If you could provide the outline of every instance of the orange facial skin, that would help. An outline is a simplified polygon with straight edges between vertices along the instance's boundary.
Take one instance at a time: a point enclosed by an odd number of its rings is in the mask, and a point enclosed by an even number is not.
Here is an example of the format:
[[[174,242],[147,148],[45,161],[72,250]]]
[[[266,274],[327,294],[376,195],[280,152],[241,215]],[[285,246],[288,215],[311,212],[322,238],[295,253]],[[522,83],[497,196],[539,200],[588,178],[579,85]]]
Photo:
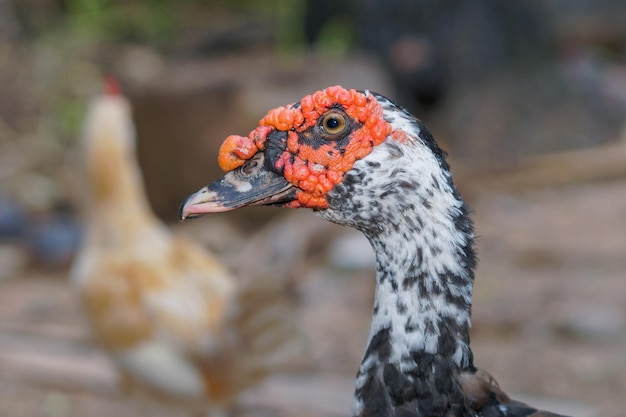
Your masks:
[[[290,207],[327,208],[326,194],[337,184],[342,181],[344,174],[351,169],[355,161],[366,156],[391,133],[391,125],[382,118],[382,108],[374,97],[352,89],[348,90],[338,86],[333,86],[306,96],[297,103],[273,109],[260,121],[259,126],[246,137],[235,135],[229,136],[221,146],[218,159],[218,163],[223,170],[230,171],[242,165],[257,153],[265,149],[268,136],[273,132],[285,132],[280,136],[287,138],[282,151],[275,160],[271,161],[276,170],[283,173],[285,179],[298,188],[297,198],[286,206]],[[329,110],[347,115],[346,129],[337,136],[325,134],[318,122]]]

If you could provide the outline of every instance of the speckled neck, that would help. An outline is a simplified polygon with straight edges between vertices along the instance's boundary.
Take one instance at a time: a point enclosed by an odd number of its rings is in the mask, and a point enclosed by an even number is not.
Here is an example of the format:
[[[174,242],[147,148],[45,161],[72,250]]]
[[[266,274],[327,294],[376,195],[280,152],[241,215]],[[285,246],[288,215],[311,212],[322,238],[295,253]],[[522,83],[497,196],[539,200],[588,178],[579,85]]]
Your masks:
[[[378,147],[365,159],[357,162],[342,183],[329,194],[330,209],[318,214],[329,220],[355,227],[366,235],[375,251],[377,259],[377,281],[369,342],[357,378],[352,415],[357,416],[397,415],[400,411],[411,412],[406,416],[447,415],[469,415],[456,377],[462,370],[473,369],[473,360],[469,342],[470,315],[475,261],[473,242],[473,228],[467,208],[453,184],[443,154],[422,124],[404,112],[395,112],[389,121],[409,134],[403,143],[390,139]]]
[[[354,416],[370,415],[368,411],[378,407],[371,399],[388,397],[392,405],[395,400],[400,407],[408,399],[415,403],[415,410],[431,410],[426,415],[448,415],[447,406],[455,401],[445,396],[457,397],[462,404],[461,388],[455,385],[455,377],[462,370],[473,368],[472,352],[469,346],[469,334],[474,260],[472,228],[465,206],[459,200],[441,213],[431,213],[436,208],[427,201],[411,202],[407,196],[397,211],[397,222],[382,230],[366,233],[377,255],[377,279],[369,343],[357,377],[353,411]],[[406,399],[400,398],[412,390]]]

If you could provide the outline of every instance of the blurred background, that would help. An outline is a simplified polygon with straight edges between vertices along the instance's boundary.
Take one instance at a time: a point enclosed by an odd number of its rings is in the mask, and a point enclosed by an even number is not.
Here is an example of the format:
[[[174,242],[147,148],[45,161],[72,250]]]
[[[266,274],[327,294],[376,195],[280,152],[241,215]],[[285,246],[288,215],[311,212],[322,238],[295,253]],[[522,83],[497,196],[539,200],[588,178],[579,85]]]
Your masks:
[[[310,213],[251,208],[178,225],[177,208],[184,197],[218,176],[217,149],[228,134],[247,134],[270,108],[299,100],[305,94],[335,84],[382,93],[423,119],[449,154],[456,182],[475,213],[480,261],[475,289],[472,337],[476,363],[493,373],[504,389],[535,404],[583,416],[622,416],[626,405],[626,109],[626,4],[621,0],[465,1],[339,0],[0,0],[0,416],[78,416],[133,415],[127,399],[115,386],[116,371],[92,339],[78,300],[68,285],[68,269],[82,238],[82,180],[79,145],[82,120],[89,98],[100,91],[103,72],[114,74],[132,103],[137,131],[138,156],[152,208],[176,232],[201,242],[233,266],[242,247],[272,243],[272,266],[292,280],[306,347],[293,369],[273,378],[246,398],[275,408],[278,415],[342,416],[349,412],[354,377],[368,334],[373,288],[373,253],[364,239],[352,231],[324,223]],[[270,268],[261,255],[257,256],[260,268]]]

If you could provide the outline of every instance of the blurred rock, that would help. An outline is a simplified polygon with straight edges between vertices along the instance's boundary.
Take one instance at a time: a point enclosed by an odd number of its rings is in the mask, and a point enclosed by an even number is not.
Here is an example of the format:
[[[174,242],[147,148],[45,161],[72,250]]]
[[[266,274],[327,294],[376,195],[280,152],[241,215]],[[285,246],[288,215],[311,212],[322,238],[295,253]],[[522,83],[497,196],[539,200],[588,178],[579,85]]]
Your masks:
[[[603,414],[598,414],[596,410],[588,404],[570,400],[560,400],[553,398],[549,398],[537,396],[532,396],[514,393],[509,393],[512,398],[532,405],[532,406],[542,410],[549,410],[552,412],[561,414],[564,416],[589,417],[594,417]]]
[[[348,229],[332,241],[328,249],[330,262],[333,266],[344,269],[364,269],[371,270],[376,267],[375,255],[369,243],[362,233],[352,229]]]
[[[580,306],[566,315],[558,322],[553,325],[558,334],[575,339],[586,341],[593,341],[606,342],[626,339],[626,319],[623,311],[613,306],[609,306],[596,304],[591,304]]]
[[[56,268],[69,266],[80,244],[82,237],[82,229],[76,219],[72,214],[64,212],[52,212],[34,219],[27,237],[26,244],[35,262],[40,266]]]
[[[289,415],[303,417],[332,417],[345,416],[350,408],[354,385],[354,378],[344,374],[319,373],[314,375],[277,375],[270,378],[255,392],[250,392],[244,400],[244,407],[248,407],[252,410],[258,407],[274,408],[274,414],[267,414],[275,416],[278,409],[278,416]],[[257,417],[257,413],[244,413],[242,417]]]
[[[11,186],[16,195],[16,199],[23,205],[28,212],[38,212],[45,213],[54,208],[54,205],[63,199],[63,193],[60,184],[55,181],[52,177],[36,172],[28,171],[17,177]]]
[[[28,217],[24,208],[14,200],[0,196],[0,240],[14,240],[23,236],[26,232],[28,225]]]
[[[28,257],[25,251],[21,246],[14,244],[0,244],[0,280],[19,277],[22,271],[24,270],[28,260]]]

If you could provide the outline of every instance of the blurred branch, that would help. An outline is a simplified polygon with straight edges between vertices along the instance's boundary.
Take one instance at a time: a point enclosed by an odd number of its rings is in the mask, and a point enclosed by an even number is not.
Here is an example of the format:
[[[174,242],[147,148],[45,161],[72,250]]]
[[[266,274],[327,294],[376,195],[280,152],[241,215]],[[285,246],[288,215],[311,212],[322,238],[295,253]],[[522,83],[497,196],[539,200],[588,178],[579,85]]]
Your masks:
[[[626,178],[626,140],[620,140],[615,143],[577,150],[554,153],[531,157],[505,167],[483,170],[462,169],[457,178],[461,179],[462,185],[471,190],[482,189],[491,189],[513,191],[521,191],[529,189],[606,181]]]
[[[0,325],[0,367],[2,371],[2,379],[37,386],[72,392],[84,392],[109,397],[119,397],[120,393],[116,385],[117,374],[104,355],[97,351],[92,344],[82,341],[70,340],[64,335],[56,337],[21,329],[9,328]]]

